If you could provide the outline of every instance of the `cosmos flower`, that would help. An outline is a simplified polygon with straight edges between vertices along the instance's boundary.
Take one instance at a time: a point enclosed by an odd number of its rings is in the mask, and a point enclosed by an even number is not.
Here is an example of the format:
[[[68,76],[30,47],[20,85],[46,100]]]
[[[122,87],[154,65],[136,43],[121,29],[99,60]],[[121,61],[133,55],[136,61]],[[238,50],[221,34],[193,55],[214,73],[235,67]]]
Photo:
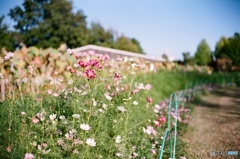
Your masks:
[[[122,112],[125,112],[126,111],[125,107],[121,106],[118,106],[117,109]]]
[[[121,136],[119,134],[116,138],[115,142],[118,144],[121,142]]]
[[[86,70],[85,73],[86,74],[88,78],[96,78],[96,74],[94,70]]]
[[[134,106],[138,105],[138,102],[137,101],[133,101],[133,105],[136,105]]]
[[[91,129],[91,127],[87,124],[81,124],[80,127],[81,129],[87,131]]]
[[[93,140],[95,139],[89,138],[86,140],[86,144],[87,144],[92,147],[95,147],[96,146],[96,142]]]
[[[30,153],[26,153],[24,157],[24,159],[33,159],[34,157],[34,155]]]

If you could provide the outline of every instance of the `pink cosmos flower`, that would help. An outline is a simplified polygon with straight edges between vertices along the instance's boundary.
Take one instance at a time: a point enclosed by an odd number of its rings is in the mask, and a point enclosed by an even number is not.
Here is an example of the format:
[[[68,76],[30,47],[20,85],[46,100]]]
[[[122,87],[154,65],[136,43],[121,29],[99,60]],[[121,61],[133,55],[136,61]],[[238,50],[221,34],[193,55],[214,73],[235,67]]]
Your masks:
[[[4,60],[6,61],[14,57],[14,53],[10,52],[9,52],[5,55]]]
[[[161,126],[161,123],[158,121],[154,121],[154,122],[157,127]]]
[[[106,86],[108,91],[109,90],[111,89],[111,86],[109,84]]]
[[[45,117],[45,112],[41,112],[37,113],[38,120],[39,119],[42,121],[44,121]]]
[[[116,96],[117,94],[117,92],[113,92],[112,91],[111,96]]]
[[[79,53],[75,53],[75,58],[78,59],[82,56],[84,56],[84,54],[82,53],[77,52]]]
[[[69,68],[69,72],[71,73],[75,73],[76,72],[73,68]]]
[[[177,118],[179,122],[182,122],[182,119],[179,115],[178,118]]]
[[[147,100],[148,103],[151,104],[152,104],[152,98],[148,97]]]
[[[35,98],[36,101],[42,101],[42,98]]]
[[[11,152],[11,147],[9,145],[7,148],[8,153],[9,152]]]
[[[102,56],[101,59],[104,60],[110,60],[110,57],[106,54]]]
[[[39,119],[37,118],[33,118],[32,121],[32,123],[37,124],[39,121]]]
[[[158,118],[158,121],[162,123],[162,122],[166,122],[166,118],[165,117],[162,117]]]
[[[152,85],[151,84],[147,84],[145,87],[146,90],[150,90],[152,87]]]
[[[140,91],[138,89],[134,89],[133,91],[132,89],[132,94],[135,94]]]
[[[166,107],[167,106],[167,102],[165,101],[163,101],[159,103],[159,106],[162,107]]]
[[[128,85],[124,85],[124,90],[128,90],[129,88],[129,86]]]
[[[121,77],[119,73],[115,73],[114,78],[120,78]]]
[[[68,53],[71,55],[75,53],[75,50],[73,49],[68,48],[67,50],[67,54]]]
[[[33,159],[34,157],[34,155],[30,153],[26,153],[24,157],[24,159]]]
[[[88,66],[88,63],[85,63],[85,62],[81,60],[78,62],[79,66],[80,66],[84,68]]]
[[[177,119],[177,117],[173,112],[170,113],[171,115],[174,119]]]
[[[90,55],[95,55],[95,52],[93,50],[89,50],[88,53]]]
[[[32,74],[33,72],[33,68],[30,64],[28,67],[29,72]]]
[[[116,87],[116,92],[120,92],[122,90],[118,87]]]
[[[101,54],[95,54],[95,56],[99,58],[100,60],[103,55]]]
[[[47,92],[49,93],[47,94],[52,94],[53,93],[52,90],[49,89]]]
[[[98,61],[96,60],[89,60],[87,64],[88,65],[94,66],[98,65]]]
[[[152,126],[147,126],[147,129],[143,128],[143,132],[148,134],[149,135],[154,134],[152,135],[156,136],[157,132]]]
[[[149,150],[152,152],[150,153],[156,154],[156,150],[154,149]]]
[[[26,112],[21,112],[21,115],[24,116],[26,115]]]
[[[103,67],[99,64],[96,65],[96,66],[98,69],[102,69]]]
[[[94,70],[86,70],[85,73],[86,74],[88,78],[96,78],[96,74]]]

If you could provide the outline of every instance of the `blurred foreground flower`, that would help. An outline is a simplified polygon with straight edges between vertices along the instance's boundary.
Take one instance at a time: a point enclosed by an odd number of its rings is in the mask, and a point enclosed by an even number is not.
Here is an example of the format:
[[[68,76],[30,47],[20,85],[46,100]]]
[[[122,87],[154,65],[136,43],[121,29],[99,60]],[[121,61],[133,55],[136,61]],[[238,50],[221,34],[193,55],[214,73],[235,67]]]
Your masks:
[[[87,124],[81,124],[80,127],[81,129],[87,131],[91,129],[91,127]]]
[[[119,134],[116,138],[115,142],[118,144],[121,142],[121,136]]]
[[[26,153],[24,157],[24,159],[33,159],[34,157],[34,155],[30,153]]]
[[[152,98],[148,97],[147,100],[148,103],[151,104],[152,104]]]
[[[10,52],[9,52],[5,55],[4,60],[6,61],[14,57],[14,53]]]
[[[96,146],[96,142],[93,140],[95,139],[89,138],[86,140],[86,144],[87,144],[92,147]]]
[[[154,134],[152,135],[156,136],[157,132],[152,126],[147,126],[147,129],[143,128],[143,132],[149,135]]]

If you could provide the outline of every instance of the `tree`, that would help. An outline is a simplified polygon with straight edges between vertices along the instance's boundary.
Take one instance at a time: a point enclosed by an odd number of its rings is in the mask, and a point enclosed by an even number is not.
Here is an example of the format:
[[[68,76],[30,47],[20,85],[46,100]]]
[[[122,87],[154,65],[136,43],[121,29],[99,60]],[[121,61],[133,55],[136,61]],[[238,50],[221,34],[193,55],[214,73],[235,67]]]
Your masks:
[[[141,47],[139,42],[135,39],[134,38],[132,39],[126,37],[126,36],[122,36],[120,37],[116,40],[115,47],[117,49],[129,51],[137,53],[145,54],[144,53]]]
[[[186,64],[193,65],[194,65],[195,62],[194,59],[190,54],[190,52],[184,52],[182,53],[183,57],[183,62],[186,66]]]
[[[78,47],[87,44],[87,37],[86,16],[80,10],[75,13],[72,12],[72,3],[66,0],[25,0],[23,4],[23,9],[19,5],[13,9],[11,9],[9,15],[17,23],[13,27],[23,35],[23,41],[28,47],[33,45],[45,48],[50,46],[54,47],[58,47],[62,43],[66,43],[70,47]]]
[[[162,56],[162,58],[166,61],[164,62],[169,62],[169,58],[167,54],[163,53]]]
[[[19,43],[23,42],[27,46],[35,46],[45,48],[49,47],[53,47],[57,48],[61,43],[66,43],[68,47],[73,48],[82,46],[88,44],[94,44],[102,46],[120,49],[134,52],[143,53],[142,49],[139,42],[135,39],[128,38],[123,36],[116,39],[113,30],[106,30],[102,27],[100,23],[92,23],[90,28],[87,27],[86,17],[82,11],[72,12],[72,2],[67,0],[24,0],[22,6],[18,6],[10,10],[9,15],[15,22],[14,28],[22,36],[16,36],[16,41]]]
[[[9,51],[13,51],[14,49],[14,41],[11,35],[11,33],[8,29],[8,26],[4,23],[3,22],[3,21],[5,17],[3,16],[1,16],[0,19],[0,51],[1,53],[1,49],[4,48]]]
[[[201,65],[208,65],[210,62],[212,58],[211,53],[210,47],[209,46],[206,41],[207,40],[202,40],[198,46],[197,51],[195,54],[195,57],[194,58],[196,62],[196,64]]]
[[[88,43],[92,44],[101,45],[99,46],[111,47],[111,49],[114,45],[114,36],[112,31],[110,30],[105,30],[103,26],[99,23],[93,22],[91,24],[91,29],[90,27],[89,32]]]
[[[232,65],[236,66],[240,66],[240,35],[239,33],[235,33],[233,37],[228,38],[224,37],[222,37],[216,45],[215,51],[215,55],[217,59],[222,58],[228,59],[232,61]]]

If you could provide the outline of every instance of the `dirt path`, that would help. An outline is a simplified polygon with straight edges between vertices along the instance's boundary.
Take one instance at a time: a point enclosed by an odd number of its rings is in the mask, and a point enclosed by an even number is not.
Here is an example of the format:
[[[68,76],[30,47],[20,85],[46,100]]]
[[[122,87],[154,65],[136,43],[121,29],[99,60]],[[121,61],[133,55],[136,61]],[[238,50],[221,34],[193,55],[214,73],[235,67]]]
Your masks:
[[[183,140],[187,145],[188,159],[223,159],[231,159],[233,158],[240,159],[240,89],[234,88],[229,88],[227,89],[219,89],[213,92],[207,96],[203,96],[199,102],[196,106],[191,119],[188,132],[184,136]],[[238,151],[238,155],[221,155],[216,153],[227,152],[229,151]],[[210,151],[214,151],[216,155],[210,155]]]

